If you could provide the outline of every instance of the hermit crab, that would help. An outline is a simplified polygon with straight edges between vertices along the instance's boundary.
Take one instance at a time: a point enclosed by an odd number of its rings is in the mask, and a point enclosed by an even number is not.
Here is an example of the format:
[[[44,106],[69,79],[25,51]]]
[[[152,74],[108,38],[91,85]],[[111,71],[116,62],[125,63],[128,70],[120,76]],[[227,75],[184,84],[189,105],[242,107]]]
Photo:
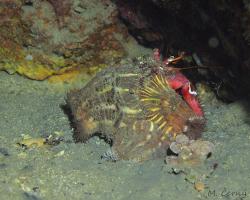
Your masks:
[[[112,158],[130,160],[141,161],[158,158],[164,158],[171,143],[174,142],[177,135],[183,134],[187,135],[190,139],[195,139],[200,137],[205,124],[203,113],[195,92],[191,90],[191,85],[187,78],[179,71],[173,70],[170,64],[179,58],[172,58],[162,62],[160,59],[158,50],[156,50],[153,57],[142,57],[124,62],[118,66],[109,67],[98,73],[86,86],[81,89],[69,92],[67,96],[67,103],[72,111],[75,128],[74,136],[75,142],[85,142],[92,136],[97,135],[110,142]]]

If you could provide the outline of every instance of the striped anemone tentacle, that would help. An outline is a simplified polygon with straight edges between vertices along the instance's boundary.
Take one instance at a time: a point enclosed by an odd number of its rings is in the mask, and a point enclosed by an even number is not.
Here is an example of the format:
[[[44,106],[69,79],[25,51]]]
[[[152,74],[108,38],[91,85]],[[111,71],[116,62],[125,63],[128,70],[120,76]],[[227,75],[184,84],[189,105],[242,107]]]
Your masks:
[[[169,125],[168,121],[169,121],[168,117],[170,113],[174,111],[173,108],[171,101],[170,94],[174,94],[171,90],[169,86],[167,81],[165,79],[161,74],[157,74],[152,77],[152,78],[146,86],[140,90],[140,100],[145,107],[147,111],[147,120],[151,121],[155,124],[156,124],[158,128],[157,129],[161,131],[164,138],[170,133],[173,128]]]

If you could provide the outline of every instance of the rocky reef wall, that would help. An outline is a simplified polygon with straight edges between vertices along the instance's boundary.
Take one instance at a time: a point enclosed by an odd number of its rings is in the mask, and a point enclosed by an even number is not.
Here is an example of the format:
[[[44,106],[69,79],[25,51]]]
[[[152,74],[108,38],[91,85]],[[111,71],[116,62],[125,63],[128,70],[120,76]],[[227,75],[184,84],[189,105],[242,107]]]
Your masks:
[[[81,71],[88,73],[93,73],[106,66],[116,62],[127,54],[122,43],[127,43],[128,35],[125,27],[121,27],[118,22],[118,13],[115,4],[108,0],[96,0],[90,1],[80,0],[66,0],[62,1],[56,0],[45,0],[41,1],[31,0],[1,0],[0,5],[0,70],[4,70],[10,73],[19,73],[31,79],[39,80],[43,80],[53,75],[64,74],[65,72],[72,74],[76,74]]]

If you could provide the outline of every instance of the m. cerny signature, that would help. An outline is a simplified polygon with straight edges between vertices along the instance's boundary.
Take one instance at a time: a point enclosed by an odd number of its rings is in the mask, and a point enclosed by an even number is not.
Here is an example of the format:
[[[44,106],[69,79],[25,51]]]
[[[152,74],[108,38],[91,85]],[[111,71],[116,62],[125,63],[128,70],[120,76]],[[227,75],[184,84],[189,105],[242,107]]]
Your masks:
[[[247,195],[248,196],[246,191],[241,191],[231,190],[227,188],[225,188],[219,191],[215,190],[216,189],[212,190],[209,190],[207,194],[208,197],[222,197],[226,199],[231,198],[234,200],[242,200],[246,199]]]

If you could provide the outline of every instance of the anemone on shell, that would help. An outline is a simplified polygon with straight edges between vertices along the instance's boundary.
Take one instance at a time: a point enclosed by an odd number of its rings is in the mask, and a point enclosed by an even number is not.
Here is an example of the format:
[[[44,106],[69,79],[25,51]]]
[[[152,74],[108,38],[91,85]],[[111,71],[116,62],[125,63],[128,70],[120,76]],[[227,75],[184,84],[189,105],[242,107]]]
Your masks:
[[[112,150],[118,159],[141,161],[151,159],[160,158],[164,158],[169,144],[175,140],[176,135],[185,133],[190,139],[195,139],[201,136],[205,123],[204,118],[196,115],[179,94],[169,87],[167,77],[172,75],[167,71],[155,70],[161,67],[159,63],[149,58],[142,60],[130,61],[120,66],[107,68],[97,74],[84,88],[70,92],[67,97],[67,102],[72,111],[75,128],[74,138],[76,142],[85,142],[92,136],[97,134],[111,141]]]

